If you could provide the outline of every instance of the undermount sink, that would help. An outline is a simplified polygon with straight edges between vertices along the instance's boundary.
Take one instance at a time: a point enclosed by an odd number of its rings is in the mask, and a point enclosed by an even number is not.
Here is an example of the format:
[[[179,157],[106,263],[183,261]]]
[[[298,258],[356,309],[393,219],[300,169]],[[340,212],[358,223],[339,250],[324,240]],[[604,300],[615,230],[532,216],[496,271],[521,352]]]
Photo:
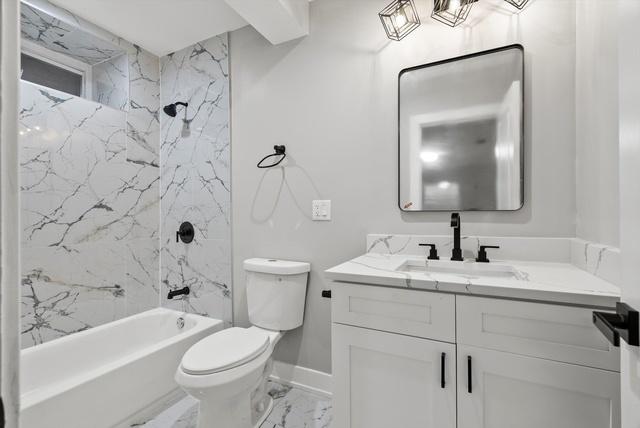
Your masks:
[[[467,261],[432,260],[424,259],[409,259],[396,269],[396,271],[408,273],[432,273],[465,275],[477,277],[487,277],[502,278],[521,279],[520,273],[511,265],[500,263],[479,263],[471,260]]]

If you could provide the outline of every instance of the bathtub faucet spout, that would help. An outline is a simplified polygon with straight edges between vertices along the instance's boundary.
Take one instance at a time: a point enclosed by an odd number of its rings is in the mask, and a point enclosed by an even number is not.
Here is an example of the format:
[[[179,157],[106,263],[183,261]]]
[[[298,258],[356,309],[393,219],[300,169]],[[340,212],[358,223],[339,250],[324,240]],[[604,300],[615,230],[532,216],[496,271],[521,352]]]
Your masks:
[[[189,295],[190,291],[189,287],[185,285],[182,289],[170,290],[167,297],[168,299],[172,299],[176,296],[181,295]]]

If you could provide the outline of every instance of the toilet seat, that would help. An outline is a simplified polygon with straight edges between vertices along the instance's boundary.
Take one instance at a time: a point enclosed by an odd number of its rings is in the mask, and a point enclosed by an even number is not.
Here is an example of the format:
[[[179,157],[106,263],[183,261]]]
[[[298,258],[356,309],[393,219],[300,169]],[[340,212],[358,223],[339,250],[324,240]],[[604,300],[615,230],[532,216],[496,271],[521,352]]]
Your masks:
[[[198,342],[187,351],[182,359],[181,368],[184,373],[192,375],[206,375],[220,372],[240,366],[257,358],[269,347],[270,341],[269,336],[262,330],[233,327],[216,333]]]

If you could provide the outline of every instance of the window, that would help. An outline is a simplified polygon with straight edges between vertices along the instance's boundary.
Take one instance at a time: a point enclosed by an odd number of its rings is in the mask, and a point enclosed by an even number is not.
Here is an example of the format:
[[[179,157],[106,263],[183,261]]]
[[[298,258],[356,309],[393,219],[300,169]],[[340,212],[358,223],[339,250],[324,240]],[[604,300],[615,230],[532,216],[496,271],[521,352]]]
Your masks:
[[[48,61],[42,60],[24,53],[21,53],[22,79],[34,83],[74,95],[79,96],[83,96],[83,73],[71,70],[67,67],[63,67]]]

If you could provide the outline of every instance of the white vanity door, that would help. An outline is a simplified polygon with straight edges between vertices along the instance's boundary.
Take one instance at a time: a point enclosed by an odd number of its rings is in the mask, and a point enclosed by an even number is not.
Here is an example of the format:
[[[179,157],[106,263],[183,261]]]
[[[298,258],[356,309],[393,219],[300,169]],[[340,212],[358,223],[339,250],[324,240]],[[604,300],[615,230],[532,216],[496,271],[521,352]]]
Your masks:
[[[619,428],[620,385],[618,372],[580,366],[473,347],[458,345],[458,428]],[[471,356],[471,392],[469,392],[469,360]]]
[[[455,345],[426,339],[337,324],[332,324],[332,345],[334,390],[333,399],[334,420],[332,428],[456,428],[456,398]],[[441,383],[443,370],[442,361],[444,353],[444,388]]]

